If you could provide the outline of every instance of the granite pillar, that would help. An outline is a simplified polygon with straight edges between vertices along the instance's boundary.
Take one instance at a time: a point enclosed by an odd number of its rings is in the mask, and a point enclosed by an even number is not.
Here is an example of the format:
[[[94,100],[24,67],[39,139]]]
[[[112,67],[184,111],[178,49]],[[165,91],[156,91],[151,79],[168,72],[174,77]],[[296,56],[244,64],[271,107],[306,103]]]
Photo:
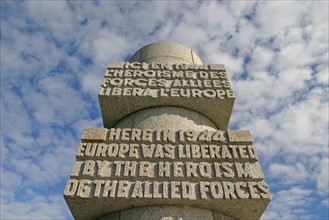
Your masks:
[[[146,46],[138,50],[127,63],[121,62],[112,62],[108,65],[99,93],[99,99],[104,128],[86,128],[83,133],[71,174],[64,191],[64,197],[75,219],[116,219],[120,220],[135,219],[215,219],[221,220],[244,219],[259,219],[271,199],[271,194],[258,161],[258,156],[250,132],[246,130],[227,130],[235,98],[225,67],[221,64],[203,64],[197,54],[187,47],[172,42],[158,42]]]

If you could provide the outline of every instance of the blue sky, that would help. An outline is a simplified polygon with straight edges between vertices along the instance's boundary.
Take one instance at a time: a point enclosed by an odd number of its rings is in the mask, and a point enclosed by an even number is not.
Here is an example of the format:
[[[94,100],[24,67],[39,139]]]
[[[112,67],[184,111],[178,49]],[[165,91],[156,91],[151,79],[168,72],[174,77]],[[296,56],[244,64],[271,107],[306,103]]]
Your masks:
[[[111,61],[127,61],[134,52],[143,46],[156,41],[174,41],[192,48],[205,63],[225,64],[236,96],[236,100],[230,123],[230,129],[247,129],[252,132],[265,176],[273,194],[273,199],[261,219],[328,219],[329,200],[328,157],[328,1],[186,1],[159,1],[155,2],[115,1],[17,1],[1,0],[1,214],[0,219],[73,219],[62,196],[65,183],[68,179],[83,128],[90,127],[102,127],[102,123],[97,95],[107,63]]]

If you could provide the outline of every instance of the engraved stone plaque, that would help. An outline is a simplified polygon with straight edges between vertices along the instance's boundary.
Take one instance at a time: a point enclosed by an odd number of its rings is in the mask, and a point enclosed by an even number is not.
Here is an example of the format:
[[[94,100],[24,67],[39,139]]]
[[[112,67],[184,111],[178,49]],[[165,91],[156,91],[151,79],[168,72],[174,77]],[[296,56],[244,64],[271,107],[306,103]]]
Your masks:
[[[115,62],[108,65],[99,93],[99,99],[104,125],[107,128],[113,127],[120,119],[126,115],[145,108],[157,106],[177,106],[193,110],[201,113],[215,123],[219,129],[226,130],[228,125],[235,98],[234,94],[225,69],[223,65],[209,64],[211,65],[181,64],[141,63],[136,62],[130,63],[121,63]]]

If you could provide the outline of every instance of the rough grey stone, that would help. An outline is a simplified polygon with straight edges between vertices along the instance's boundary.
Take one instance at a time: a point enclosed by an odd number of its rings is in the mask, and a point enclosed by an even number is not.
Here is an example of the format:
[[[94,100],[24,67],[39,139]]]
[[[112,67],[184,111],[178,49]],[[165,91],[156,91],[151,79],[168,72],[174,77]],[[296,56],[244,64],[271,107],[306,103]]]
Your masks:
[[[157,43],[150,44],[140,49],[131,57],[130,62],[145,62],[149,63],[153,62],[172,63],[183,63],[198,64],[202,64],[201,60],[196,53],[195,53],[189,48],[177,43],[171,42],[155,42]]]
[[[227,131],[228,137],[230,142],[234,143],[238,142],[240,143],[251,144],[253,141],[252,137],[249,130],[229,130]]]
[[[87,128],[89,129],[84,129],[81,139],[81,140],[86,141],[100,141],[105,140],[106,136],[106,130],[105,130],[101,128]]]
[[[123,68],[124,62],[110,62],[107,67],[108,68],[119,69]]]
[[[98,95],[105,128],[85,128],[76,155],[76,161],[72,167],[71,176],[64,189],[64,197],[75,219],[80,220],[98,219],[102,220],[113,219],[121,220],[136,219],[211,219],[216,220],[259,219],[271,200],[271,194],[265,181],[256,150],[252,145],[253,140],[249,131],[226,131],[231,114],[235,98],[223,64],[202,64],[201,59],[191,49],[175,43],[160,42],[145,46],[135,53],[129,63],[119,62],[109,63]],[[195,93],[186,96],[187,88]],[[143,73],[146,77],[142,78]]]
[[[151,206],[149,207],[145,207],[135,208],[124,210],[119,211],[109,215],[100,218],[97,220],[108,220],[117,219],[118,214],[120,216],[120,220],[133,220],[137,219],[150,220],[204,220],[214,220],[212,211],[206,209],[202,209],[193,207],[185,206]],[[228,216],[222,215],[224,218]],[[226,220],[231,220],[230,218]]]
[[[216,125],[210,120],[203,115],[197,112],[184,108],[177,107],[171,106],[165,106],[163,107],[159,107],[147,108],[133,113],[122,119],[119,123],[114,126],[117,128],[136,128],[156,130],[167,129],[172,131],[185,130],[217,130]]]

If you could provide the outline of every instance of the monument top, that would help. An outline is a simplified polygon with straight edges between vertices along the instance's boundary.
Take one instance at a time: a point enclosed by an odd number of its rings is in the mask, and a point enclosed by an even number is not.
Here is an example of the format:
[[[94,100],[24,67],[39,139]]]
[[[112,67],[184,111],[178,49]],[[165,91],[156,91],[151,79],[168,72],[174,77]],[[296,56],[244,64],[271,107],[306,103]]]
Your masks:
[[[167,63],[180,63],[193,64],[202,65],[202,62],[198,55],[191,49],[183,45],[177,43],[171,42],[155,42],[157,43],[152,43],[143,47],[136,52],[134,54],[131,58],[129,62],[143,62],[150,63],[154,62]]]
[[[133,54],[129,62],[110,62],[105,73],[103,82],[99,92],[99,98],[104,127],[109,128],[113,127],[127,116],[141,110],[146,111],[145,109],[154,107],[173,106],[188,109],[203,115],[215,124],[216,129],[225,130],[227,129],[235,98],[226,70],[223,64],[203,64],[200,58],[194,51],[187,47],[177,43],[171,42],[156,42],[143,47]],[[133,122],[136,120],[128,120]]]

